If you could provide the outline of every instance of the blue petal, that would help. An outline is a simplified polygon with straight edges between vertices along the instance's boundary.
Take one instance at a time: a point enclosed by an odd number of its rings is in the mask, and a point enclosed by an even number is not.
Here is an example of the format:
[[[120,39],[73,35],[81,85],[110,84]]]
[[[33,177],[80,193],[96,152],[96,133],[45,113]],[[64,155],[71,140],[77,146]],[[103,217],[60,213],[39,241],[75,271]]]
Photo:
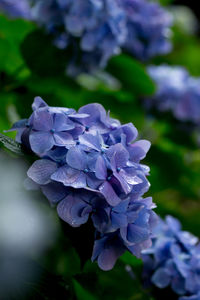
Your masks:
[[[75,169],[80,170],[85,170],[83,169],[87,168],[87,156],[85,152],[81,150],[77,147],[71,147],[68,152],[66,158],[66,160],[69,166]]]
[[[104,182],[99,188],[99,190],[103,195],[108,203],[109,204],[112,206],[114,206],[118,205],[121,201],[121,200],[117,195],[112,187],[108,182]]]
[[[170,284],[171,278],[169,273],[163,268],[159,268],[153,275],[151,281],[152,279],[152,281],[157,287],[161,288],[165,288]]]
[[[33,111],[38,110],[40,108],[44,107],[48,107],[47,103],[40,97],[36,97],[35,96],[34,101],[32,105],[32,107]]]
[[[44,155],[47,151],[51,150],[54,145],[55,144],[54,139],[52,134],[47,132],[36,132],[32,131],[29,137],[29,140],[32,151],[38,154],[39,155]]]
[[[45,184],[49,183],[51,179],[51,175],[57,170],[57,165],[56,163],[46,159],[42,159],[34,162],[33,164],[29,169],[27,173],[28,177],[32,179],[35,182],[39,184]]]

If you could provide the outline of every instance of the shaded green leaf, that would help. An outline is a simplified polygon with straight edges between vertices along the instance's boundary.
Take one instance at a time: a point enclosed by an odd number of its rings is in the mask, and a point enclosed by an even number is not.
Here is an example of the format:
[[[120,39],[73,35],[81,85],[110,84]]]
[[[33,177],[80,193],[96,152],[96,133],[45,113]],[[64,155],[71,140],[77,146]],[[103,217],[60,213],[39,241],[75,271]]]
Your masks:
[[[115,57],[111,59],[108,65],[108,71],[116,77],[122,84],[124,89],[128,89],[130,91],[134,94],[138,96],[150,95],[154,93],[155,89],[155,86],[153,82],[146,72],[144,66],[140,63],[127,55],[123,54]]]
[[[98,298],[95,297],[82,286],[81,286],[77,280],[73,279],[73,283],[75,292],[77,299],[78,300],[94,300]]]
[[[24,59],[28,67],[35,73],[41,76],[60,76],[65,73],[65,71],[68,59],[68,54],[66,50],[61,50],[53,46],[53,42],[52,38],[45,33],[40,30],[36,30],[28,35],[23,42],[21,46],[21,51]]]
[[[129,252],[128,251],[124,253],[120,258],[121,261],[126,264],[130,265],[134,267],[142,266],[143,263],[141,259],[139,259],[133,255]]]

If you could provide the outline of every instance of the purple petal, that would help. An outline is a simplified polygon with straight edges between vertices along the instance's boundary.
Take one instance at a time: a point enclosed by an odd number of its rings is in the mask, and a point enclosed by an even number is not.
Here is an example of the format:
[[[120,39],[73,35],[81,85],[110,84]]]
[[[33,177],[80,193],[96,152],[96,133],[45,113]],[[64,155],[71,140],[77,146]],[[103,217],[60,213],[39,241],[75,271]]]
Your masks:
[[[68,133],[72,135],[74,139],[76,139],[84,132],[85,128],[85,127],[79,124],[78,126],[76,123],[76,127],[68,132]]]
[[[145,140],[141,140],[139,141],[138,141],[133,144],[131,144],[129,148],[130,158],[131,161],[138,162],[143,159],[145,158],[147,152],[149,151],[151,144],[149,141]]]
[[[147,239],[149,238],[149,233],[148,228],[138,226],[133,224],[129,224],[127,234],[127,238],[129,242],[133,243],[137,243],[142,242]]]
[[[94,173],[88,173],[87,176],[87,183],[88,187],[94,190],[96,190],[100,185],[101,183],[102,185],[102,180],[97,179]]]
[[[121,170],[120,172],[120,176],[129,184],[133,186],[138,185],[143,183],[143,181],[138,175],[137,177],[137,173],[135,169],[130,167],[131,168],[126,168]]]
[[[172,232],[177,232],[181,230],[181,225],[179,221],[173,217],[171,216],[167,216],[166,218],[166,222],[170,229],[174,231]]]
[[[69,118],[65,115],[60,113],[61,114],[55,114],[54,118],[54,122],[53,127],[54,128],[56,132],[65,131],[71,130],[75,128],[75,124],[71,121],[67,119]]]
[[[122,144],[116,144],[115,146],[111,147],[113,152],[114,152],[112,158],[111,157],[111,162],[112,166],[116,169],[117,168],[121,168],[126,167],[129,158],[129,154],[128,151],[124,148]]]
[[[66,186],[70,186],[76,188],[84,188],[86,185],[86,175],[82,172],[78,170],[73,169],[67,166],[62,166],[64,167],[60,167],[51,177],[51,179],[57,181],[57,182],[61,182]]]
[[[32,105],[32,107],[33,111],[34,111],[40,108],[44,107],[48,107],[47,103],[40,97],[36,97],[35,96],[34,101]]]
[[[170,275],[167,271],[167,270],[163,268],[159,268],[154,274],[151,279],[154,284],[158,287],[161,288],[165,288],[169,285],[171,280]]]
[[[114,228],[119,228],[124,227],[128,225],[127,216],[125,214],[113,213],[112,214],[111,218],[112,222],[112,226],[116,227]]]
[[[104,249],[99,256],[97,261],[99,266],[102,270],[107,271],[111,270],[114,266],[119,256],[121,256],[123,252],[121,251],[117,251],[119,250],[114,248],[110,248],[108,249]]]
[[[78,120],[80,119],[84,119],[90,116],[88,114],[84,114],[76,113],[77,114],[68,115],[69,118],[77,120],[76,119]]]
[[[22,120],[15,122],[10,130],[6,130],[5,132],[8,132],[20,129],[24,129],[26,126],[28,122],[28,119],[22,119]]]
[[[72,137],[69,133],[65,132],[55,132],[53,136],[55,141],[55,145],[61,146],[70,145],[74,145],[74,141]]]
[[[106,164],[104,159],[100,154],[99,157],[97,159],[95,169],[95,175],[98,179],[102,180],[106,180],[107,176],[107,171]]]
[[[181,295],[185,294],[185,281],[182,277],[178,276],[177,276],[173,278],[172,281],[171,286],[173,291],[179,295]]]
[[[107,181],[103,183],[99,188],[99,190],[103,195],[108,203],[109,204],[112,206],[115,206],[120,203],[121,199],[119,198],[110,184],[110,183],[107,182]]]
[[[91,172],[95,172],[96,164],[96,162],[99,156],[99,152],[93,151],[95,152],[91,151],[93,152],[88,153],[87,158],[87,162],[89,169]]]
[[[66,159],[66,160],[70,167],[74,168],[78,170],[84,170],[86,168],[87,156],[85,152],[81,150],[77,147],[74,147],[70,148],[67,154]]]
[[[104,248],[105,243],[107,239],[108,238],[104,237],[98,240],[95,240],[93,250],[92,256],[91,260],[94,261],[95,261],[103,250]]]
[[[29,141],[31,146],[32,151],[40,155],[41,155],[50,150],[54,145],[54,141],[53,136],[51,133],[45,132],[34,132],[32,131],[29,137]]]
[[[97,212],[98,213],[92,214],[92,218],[91,216],[93,223],[94,227],[100,232],[105,232],[106,229],[108,225],[109,221],[109,217],[106,211],[102,209]]]
[[[57,209],[58,214],[61,219],[69,224],[74,227],[78,227],[81,225],[74,224],[72,218],[71,213],[71,209],[75,202],[74,199],[75,198],[71,195],[68,196],[58,204]]]
[[[130,193],[132,189],[132,186],[128,183],[126,179],[121,176],[120,174],[121,170],[118,174],[118,172],[113,172],[114,177],[118,180],[123,190],[126,194]]]
[[[61,184],[56,182],[52,182],[42,187],[41,188],[43,193],[47,198],[51,204],[55,204],[57,203],[66,197],[68,194],[69,193],[68,188],[67,188]]]
[[[79,137],[79,142],[80,140],[81,144],[86,145],[89,149],[93,149],[97,151],[100,151],[101,146],[99,140],[98,136],[95,136],[91,134],[86,133],[84,134]]]
[[[56,163],[46,159],[42,159],[34,162],[33,164],[29,169],[27,173],[28,177],[32,179],[35,182],[39,184],[46,184],[50,182],[50,178],[53,173],[57,170],[57,165]]]
[[[104,122],[106,119],[106,112],[103,106],[97,103],[92,103],[84,106],[79,109],[79,113],[81,113],[88,114],[89,116],[85,121],[89,124],[99,122]]]
[[[129,143],[136,139],[136,138],[138,134],[138,132],[136,128],[132,123],[127,123],[129,124],[122,125],[122,127],[121,127],[123,131],[126,136],[126,142]]]
[[[72,221],[73,225],[79,225],[79,226],[86,223],[88,220],[89,216],[92,211],[92,207],[84,202],[80,200],[80,201],[76,203],[72,206],[71,211]]]
[[[53,127],[53,118],[51,114],[47,111],[45,110],[35,110],[33,114],[33,127],[35,130],[42,131],[50,131]]]
[[[113,211],[119,213],[125,213],[127,210],[129,203],[129,199],[121,201],[118,205],[113,208]]]
[[[141,252],[146,249],[149,249],[152,245],[152,241],[150,238],[138,244],[134,245],[127,245],[127,247],[131,253],[137,257],[137,258],[141,258],[141,254],[142,254]]]

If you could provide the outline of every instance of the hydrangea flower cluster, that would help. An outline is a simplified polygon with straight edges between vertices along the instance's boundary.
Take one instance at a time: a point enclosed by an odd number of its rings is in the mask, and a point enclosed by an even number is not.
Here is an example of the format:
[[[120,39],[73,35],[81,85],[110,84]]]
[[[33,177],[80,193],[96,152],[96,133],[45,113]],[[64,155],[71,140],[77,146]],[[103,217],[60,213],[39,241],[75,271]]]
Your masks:
[[[35,184],[39,186],[52,205],[56,206],[59,217],[73,227],[78,227],[87,222],[90,217],[96,230],[92,261],[97,261],[100,268],[107,271],[113,267],[117,259],[124,251],[129,250],[133,255],[140,256],[142,250],[150,246],[152,229],[156,220],[156,215],[152,209],[156,207],[151,198],[142,198],[143,194],[149,189],[149,183],[146,177],[149,173],[149,168],[139,162],[145,157],[151,143],[145,140],[135,141],[138,133],[132,123],[121,125],[119,121],[111,118],[100,104],[89,104],[80,108],[78,112],[73,109],[48,106],[40,97],[36,97],[32,106],[33,112],[29,119],[22,120],[14,124],[12,130],[17,130],[16,140],[32,150],[40,159],[35,161],[27,172],[31,185]]]
[[[170,286],[175,293],[181,296],[178,300],[199,300],[200,294],[200,244],[198,244],[198,239],[190,233],[181,230],[181,225],[179,221],[171,216],[167,216],[164,222],[160,219],[154,231],[153,244],[151,248],[143,251],[144,269],[144,278],[148,279],[150,278],[151,282],[157,287],[162,289]]]
[[[22,0],[18,1],[8,0],[3,0],[0,5],[0,9],[2,9],[10,15],[14,17],[23,17],[35,20],[38,24],[46,29],[46,31],[54,37],[54,42],[57,47],[63,49],[71,47],[73,56],[67,70],[69,74],[75,75],[81,72],[91,72],[97,69],[105,67],[109,59],[113,56],[119,54],[122,50],[131,54],[143,61],[159,54],[165,54],[171,50],[171,44],[168,39],[172,20],[171,15],[156,3],[150,3],[146,0],[79,0]]]
[[[73,56],[70,64],[68,70],[69,73],[74,74],[80,71],[79,67],[84,70],[91,70],[97,67],[104,68],[108,59],[112,56],[119,53],[121,45],[124,43],[126,36],[126,29],[125,16],[123,11],[120,7],[118,1],[100,0],[75,0],[77,1],[69,0],[65,1],[59,0],[33,0],[32,16],[35,21],[46,28],[47,32],[55,36],[55,45],[63,49],[69,47],[73,48]]]
[[[172,47],[169,38],[171,34],[170,27],[173,22],[172,16],[158,4],[144,0],[122,0],[121,2],[126,13],[127,27],[127,32],[128,32],[125,44],[123,45],[124,49],[135,56],[140,60],[145,61],[149,59],[154,56],[158,55],[165,54],[171,51]]]
[[[151,99],[147,99],[146,103],[148,106],[152,106],[156,107],[159,111],[171,111],[178,120],[191,122],[197,125],[200,123],[200,78],[195,78],[190,76],[188,72],[184,68],[180,67],[173,67],[166,65],[162,65],[160,66],[150,66],[148,70],[149,74],[156,83],[157,85],[157,92]]]
[[[0,3],[0,13],[2,12],[6,13],[11,17],[16,18],[20,18],[31,19],[31,9],[27,0],[22,0],[18,1],[14,0],[1,0]]]

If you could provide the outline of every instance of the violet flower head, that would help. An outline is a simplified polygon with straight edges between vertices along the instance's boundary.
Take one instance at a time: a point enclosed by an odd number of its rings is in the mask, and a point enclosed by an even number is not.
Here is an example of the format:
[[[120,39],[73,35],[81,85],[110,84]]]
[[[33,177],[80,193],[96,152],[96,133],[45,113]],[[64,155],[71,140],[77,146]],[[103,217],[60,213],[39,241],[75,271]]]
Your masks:
[[[102,106],[96,103],[85,105],[77,112],[72,109],[48,106],[40,97],[36,97],[32,106],[33,114],[26,120],[22,120],[14,124],[12,130],[17,131],[17,140],[39,157],[28,170],[27,186],[40,188],[52,206],[56,206],[59,217],[73,227],[78,227],[85,224],[90,218],[95,229],[94,246],[92,260],[97,262],[102,270],[108,270],[113,267],[117,259],[124,251],[128,250],[135,256],[140,257],[142,250],[151,246],[151,235],[156,219],[156,214],[152,211],[155,206],[151,198],[143,198],[144,193],[149,190],[149,183],[147,179],[149,168],[139,162],[144,158],[150,147],[150,142],[143,140],[136,141],[137,135],[137,130],[132,123],[122,125],[118,120],[112,119]]]
[[[31,19],[31,9],[28,1],[26,0],[1,0],[0,3],[0,13],[2,12],[7,14],[9,17],[14,18],[18,18]]]
[[[53,37],[54,45],[61,49],[66,49],[70,50],[71,59],[67,67],[68,75],[75,76],[82,72],[92,72],[106,67],[108,60],[112,57],[119,54],[123,51],[128,52],[143,61],[147,60],[156,55],[168,53],[172,47],[169,38],[170,27],[172,23],[171,16],[160,5],[144,0],[78,0],[74,1],[70,0],[22,0],[18,1],[10,0],[3,0],[0,5],[0,9],[6,12],[13,17],[23,17],[32,20],[45,29],[47,33]]]
[[[170,286],[177,295],[184,296],[179,298],[180,300],[193,299],[199,299],[200,287],[200,244],[198,244],[198,238],[188,232],[182,231],[181,226],[178,220],[170,216],[167,216],[164,222],[160,219],[157,226],[155,227],[154,232],[153,244],[151,248],[143,251],[144,271],[144,279],[159,288],[165,288]]]
[[[187,121],[199,126],[200,120],[200,79],[190,76],[188,72],[182,67],[173,67],[165,65],[160,66],[150,66],[148,70],[149,74],[155,82],[157,86],[157,92],[151,99],[147,99],[146,102],[147,107],[154,107],[161,111],[171,111],[175,118],[181,121]]]
[[[127,35],[126,41],[123,46],[124,49],[132,54],[139,59],[143,61],[148,60],[154,56],[159,55],[167,54],[171,51],[172,47],[169,37],[171,32],[170,28],[172,24],[172,16],[163,8],[159,4],[150,2],[146,0],[121,0],[123,8],[126,13],[128,34]]]
[[[124,11],[121,8],[118,1],[102,0],[78,0],[74,1],[46,0],[33,0],[32,15],[34,20],[40,25],[46,28],[47,32],[55,37],[54,42],[57,47],[63,49],[71,47],[74,54],[68,68],[68,73],[74,75],[82,71],[91,71],[98,68],[102,68],[106,66],[108,59],[114,55],[119,54],[121,46],[125,40],[126,36],[126,20]]]

